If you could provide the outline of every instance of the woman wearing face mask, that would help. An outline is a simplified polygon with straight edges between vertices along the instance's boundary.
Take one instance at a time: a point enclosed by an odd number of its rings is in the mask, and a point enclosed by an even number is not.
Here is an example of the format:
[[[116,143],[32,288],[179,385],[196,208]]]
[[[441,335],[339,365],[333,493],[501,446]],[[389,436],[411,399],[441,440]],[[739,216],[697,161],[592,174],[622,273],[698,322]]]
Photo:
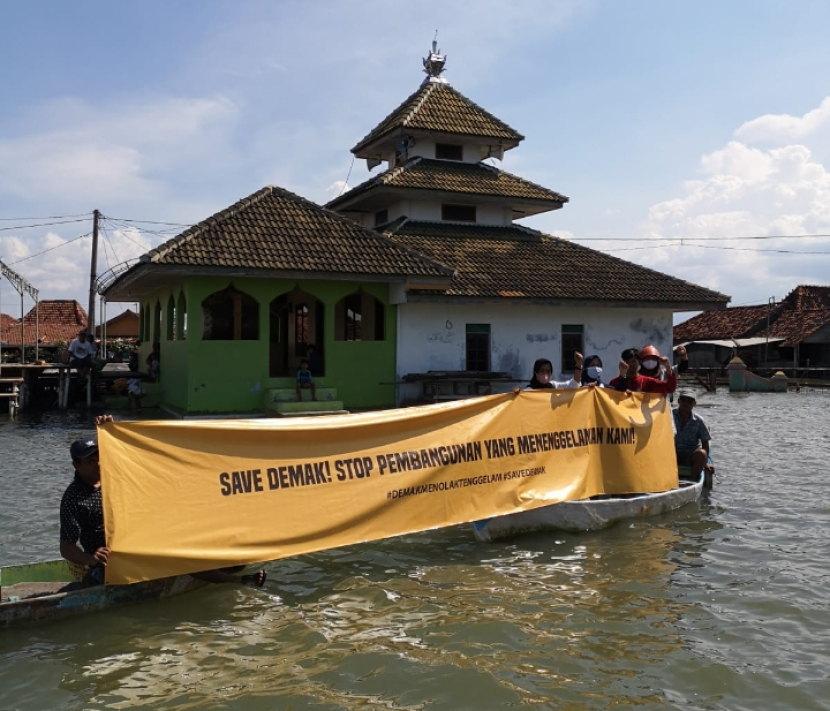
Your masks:
[[[552,379],[553,371],[553,366],[550,360],[542,358],[536,360],[533,367],[533,376],[529,384],[526,389],[574,389],[579,387],[581,377],[583,362],[583,357],[581,353],[575,351],[574,356],[575,368],[573,377],[566,381],[555,381]],[[519,393],[522,389],[518,386],[513,389],[513,393]]]
[[[594,355],[587,357],[584,361],[583,368],[581,372],[581,383],[583,386],[594,385],[598,387],[606,387],[602,381],[602,361],[598,355]]]

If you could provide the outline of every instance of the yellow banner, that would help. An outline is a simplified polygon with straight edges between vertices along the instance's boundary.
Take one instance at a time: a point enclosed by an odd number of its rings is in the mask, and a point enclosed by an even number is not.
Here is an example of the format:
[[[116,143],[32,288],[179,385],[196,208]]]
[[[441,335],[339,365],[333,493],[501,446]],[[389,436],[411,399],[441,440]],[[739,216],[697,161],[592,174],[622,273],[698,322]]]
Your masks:
[[[111,551],[106,581],[119,584],[246,563],[274,560],[320,550],[442,527],[598,494],[670,490],[678,484],[670,414],[665,397],[584,388],[578,390],[526,391],[421,407],[348,415],[297,419],[126,422],[110,423],[98,428],[106,534]]]

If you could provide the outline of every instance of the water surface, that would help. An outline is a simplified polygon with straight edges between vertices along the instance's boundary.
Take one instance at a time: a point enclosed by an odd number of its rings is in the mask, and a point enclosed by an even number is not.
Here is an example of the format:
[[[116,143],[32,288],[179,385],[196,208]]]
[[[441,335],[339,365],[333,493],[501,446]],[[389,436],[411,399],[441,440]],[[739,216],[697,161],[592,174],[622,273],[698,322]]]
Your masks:
[[[477,544],[465,526],[271,563],[265,590],[212,586],[172,600],[143,603],[72,620],[0,632],[0,711],[38,709],[353,709],[482,710],[524,707],[544,709],[830,709],[830,615],[826,592],[830,578],[830,492],[826,470],[830,456],[829,392],[700,396],[699,410],[711,427],[718,474],[714,492],[698,506],[589,534],[540,534],[491,545]],[[57,557],[58,500],[71,477],[67,445],[92,430],[90,418],[81,413],[0,423],[0,565]]]

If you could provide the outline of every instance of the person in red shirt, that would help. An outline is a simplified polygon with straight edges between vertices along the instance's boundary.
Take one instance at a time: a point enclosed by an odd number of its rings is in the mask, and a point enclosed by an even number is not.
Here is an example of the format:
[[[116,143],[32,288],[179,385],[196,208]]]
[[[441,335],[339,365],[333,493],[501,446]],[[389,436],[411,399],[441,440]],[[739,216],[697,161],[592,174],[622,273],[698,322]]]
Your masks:
[[[672,369],[668,358],[660,356],[659,361],[666,369],[666,381],[640,374],[639,371],[642,360],[640,353],[637,349],[630,348],[623,351],[619,365],[619,375],[610,381],[609,387],[618,391],[647,392],[652,392],[666,395],[675,392],[677,385],[677,376]]]

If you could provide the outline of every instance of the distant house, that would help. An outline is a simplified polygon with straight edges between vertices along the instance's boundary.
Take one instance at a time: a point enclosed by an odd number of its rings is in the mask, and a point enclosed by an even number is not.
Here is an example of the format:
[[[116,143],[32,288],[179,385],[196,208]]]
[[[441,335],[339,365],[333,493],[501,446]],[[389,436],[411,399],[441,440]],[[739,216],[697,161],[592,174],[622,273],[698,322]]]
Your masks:
[[[796,287],[781,303],[729,308],[717,311],[706,311],[674,327],[674,344],[686,344],[692,367],[722,365],[737,354],[751,367],[830,367],[830,286],[801,286]]]
[[[77,336],[78,332],[87,327],[87,313],[76,300],[42,300],[22,318],[6,325],[6,315],[2,316],[2,331],[0,331],[0,341],[4,347],[13,347],[20,348],[22,342],[24,346],[51,346],[60,342],[68,343]]]
[[[106,321],[104,331],[108,341],[114,339],[138,339],[140,331],[139,328],[139,315],[130,309],[126,309],[124,312]],[[99,324],[95,331],[96,338],[102,338],[102,328]]]

